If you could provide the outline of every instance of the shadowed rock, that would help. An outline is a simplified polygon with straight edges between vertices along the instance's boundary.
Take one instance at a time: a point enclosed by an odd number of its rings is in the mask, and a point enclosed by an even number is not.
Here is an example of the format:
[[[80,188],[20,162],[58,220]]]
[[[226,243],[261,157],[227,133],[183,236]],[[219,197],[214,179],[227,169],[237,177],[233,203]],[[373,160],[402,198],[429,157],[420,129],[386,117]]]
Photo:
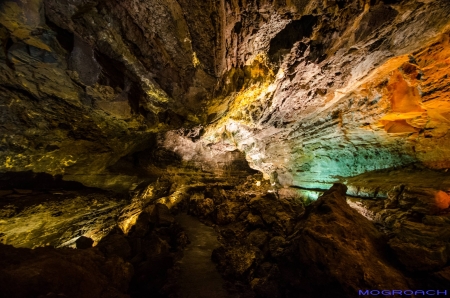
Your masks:
[[[304,297],[356,297],[359,289],[408,289],[407,280],[400,271],[393,266],[388,259],[386,240],[373,224],[346,203],[346,185],[336,184],[315,202],[312,204],[301,224],[301,228],[296,237],[291,240],[292,245],[284,251],[285,260],[291,260],[296,266],[285,263],[281,266],[283,277],[287,279],[295,291]]]

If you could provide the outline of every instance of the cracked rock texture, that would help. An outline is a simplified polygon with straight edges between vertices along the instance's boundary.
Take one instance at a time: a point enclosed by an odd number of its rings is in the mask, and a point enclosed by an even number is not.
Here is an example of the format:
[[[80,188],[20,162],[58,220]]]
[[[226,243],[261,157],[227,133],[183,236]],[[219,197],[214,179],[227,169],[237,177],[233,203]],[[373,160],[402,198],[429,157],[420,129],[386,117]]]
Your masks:
[[[23,1],[2,1],[0,8],[0,102],[1,110],[0,170],[18,172],[24,171],[43,172],[55,175],[63,175],[64,179],[80,181],[87,185],[126,191],[132,184],[143,180],[134,169],[117,173],[109,168],[125,157],[152,146],[155,133],[200,123],[203,116],[201,112],[204,101],[210,97],[214,85],[216,33],[214,24],[219,22],[209,16],[215,7],[213,3],[191,5],[187,2],[167,1],[142,2],[138,1],[56,1],[29,0]]]
[[[264,172],[266,180],[276,172],[279,185],[324,189],[342,177],[351,177],[370,171],[415,163],[433,169],[449,168],[449,80],[448,75],[450,29],[449,25],[450,3],[445,0],[398,1],[360,0],[346,1],[184,1],[80,1],[28,0],[19,2],[5,1],[1,3],[0,103],[2,107],[0,167],[2,171],[32,171],[63,175],[64,179],[80,181],[91,186],[124,190],[148,177],[155,168],[142,169],[138,156],[141,151],[153,158],[158,150],[168,150],[188,165],[206,172],[219,172],[235,160],[242,160],[237,151],[241,152],[252,168]]]
[[[432,169],[448,169],[449,127],[449,90],[448,66],[450,55],[448,50],[450,3],[445,1],[289,1],[283,4],[278,1],[225,1],[224,34],[225,52],[222,57],[223,74],[213,100],[208,102],[208,124],[200,141],[204,148],[219,148],[226,151],[240,150],[244,152],[251,167],[264,172],[266,179],[275,171],[281,184],[326,189],[333,181],[371,171],[416,163]]]

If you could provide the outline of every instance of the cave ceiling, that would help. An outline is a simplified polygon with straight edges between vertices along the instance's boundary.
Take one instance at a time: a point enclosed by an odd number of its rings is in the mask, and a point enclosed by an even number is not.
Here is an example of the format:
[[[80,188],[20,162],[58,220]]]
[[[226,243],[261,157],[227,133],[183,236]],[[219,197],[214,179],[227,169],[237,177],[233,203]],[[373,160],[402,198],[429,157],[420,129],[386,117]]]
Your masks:
[[[188,165],[208,173],[220,173],[224,166],[246,160],[252,169],[262,172],[266,179],[275,177],[279,185],[325,189],[333,182],[373,171],[411,165],[424,169],[444,170],[450,167],[450,76],[450,1],[394,1],[363,0],[343,1],[289,0],[285,1],[183,0],[118,1],[70,0],[26,0],[1,2],[0,13],[0,172],[42,172],[106,189],[127,189],[147,176]]]
[[[0,0],[0,297],[174,297],[170,291],[184,292],[180,297],[274,297],[354,297],[364,289],[418,289],[448,289],[450,277],[450,5],[448,0]],[[215,295],[186,295],[195,287],[207,285]],[[225,287],[234,296],[223,296]]]

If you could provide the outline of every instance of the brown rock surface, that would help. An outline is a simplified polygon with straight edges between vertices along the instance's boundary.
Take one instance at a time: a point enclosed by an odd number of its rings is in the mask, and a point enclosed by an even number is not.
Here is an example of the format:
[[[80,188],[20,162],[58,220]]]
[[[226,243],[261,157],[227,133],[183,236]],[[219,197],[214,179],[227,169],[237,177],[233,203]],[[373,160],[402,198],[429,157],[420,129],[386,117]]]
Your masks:
[[[102,282],[92,287],[92,296],[124,294],[129,276],[121,257],[133,263],[136,273],[132,281],[132,293],[164,292],[163,286],[177,257],[175,252],[188,242],[171,214],[190,204],[192,213],[219,226],[222,247],[216,251],[217,261],[227,276],[240,279],[261,296],[304,295],[353,296],[360,287],[408,288],[403,268],[427,285],[448,283],[449,248],[450,164],[450,79],[448,73],[450,57],[450,1],[416,0],[391,1],[371,0],[327,1],[309,0],[213,1],[193,0],[103,1],[71,0],[5,0],[0,5],[0,176],[42,172],[92,186],[124,192],[131,191],[131,202],[124,208],[126,202],[103,197],[99,199],[74,195],[60,200],[39,190],[17,183],[13,187],[0,185],[0,240],[27,247],[73,244],[79,236],[91,237],[96,243],[117,224],[122,231],[115,230],[99,245],[107,260],[95,248],[73,254],[87,265],[78,269],[71,261],[54,262],[66,258],[66,250],[40,250],[47,259],[42,265],[49,277],[64,269],[82,285],[82,296],[92,284],[81,276],[92,267],[92,276]],[[14,286],[18,295],[32,295],[43,277],[32,277],[41,264],[35,258],[28,273],[22,263],[2,270],[1,282],[18,281]],[[343,186],[336,186],[308,208],[303,206],[336,181],[349,182],[348,203],[375,222],[386,235],[382,235],[372,224],[345,203]],[[74,286],[56,278],[41,295],[58,295],[60,291],[74,292]],[[253,168],[264,175],[241,183],[240,179],[251,173]],[[31,262],[33,251],[21,250]],[[116,289],[104,288],[110,280]],[[396,267],[388,258],[390,250]],[[162,174],[171,177],[157,181]],[[191,195],[204,192],[198,199]]]
[[[370,221],[365,218],[346,204],[345,197],[346,187],[340,184],[336,184],[316,202],[312,204],[301,224],[300,228],[295,234],[291,241],[291,245],[283,254],[295,263],[295,267],[285,263],[281,270],[286,270],[284,275],[289,281],[298,294],[305,295],[302,297],[356,297],[359,289],[399,289],[408,288],[408,282],[401,271],[394,266],[389,260],[386,247],[386,240]],[[289,277],[287,272],[296,273]]]
[[[27,298],[32,297],[44,297],[58,294],[62,297],[129,297],[126,292],[133,273],[133,267],[119,258],[106,259],[97,249],[77,250],[69,249],[39,248],[32,250],[23,248],[19,249],[0,244],[1,265],[0,274],[0,296],[7,297]]]
[[[282,5],[276,1],[265,1],[258,3],[225,3],[224,25],[224,42],[226,50],[222,55],[223,75],[221,81],[221,93],[208,104],[209,124],[195,147],[210,148],[220,152],[238,150],[244,153],[251,167],[262,171],[267,179],[276,170],[280,184],[325,189],[340,177],[350,177],[369,171],[416,163],[420,163],[435,169],[445,169],[448,157],[448,122],[446,118],[448,90],[447,66],[448,17],[450,9],[448,1],[403,1],[399,3],[376,1],[350,1],[344,5],[334,1],[322,3],[315,1],[291,2]],[[210,160],[222,153],[206,151],[203,155]],[[183,158],[190,159],[190,155],[179,151]]]

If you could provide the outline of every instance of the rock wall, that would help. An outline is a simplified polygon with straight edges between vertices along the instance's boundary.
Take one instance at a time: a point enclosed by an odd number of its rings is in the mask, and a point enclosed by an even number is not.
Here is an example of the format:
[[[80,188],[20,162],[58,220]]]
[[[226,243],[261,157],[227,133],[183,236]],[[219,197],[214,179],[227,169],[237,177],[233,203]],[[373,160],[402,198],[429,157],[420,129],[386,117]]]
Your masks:
[[[215,50],[217,37],[213,22],[220,23],[208,17],[215,11],[215,2],[191,4],[174,1],[56,1],[29,0],[25,1],[3,1],[0,5],[0,77],[1,132],[0,172],[33,171],[64,175],[64,179],[80,181],[87,185],[120,190],[140,181],[132,171],[112,174],[108,167],[114,165],[123,157],[152,146],[155,134],[184,126],[188,127],[201,122],[203,102],[211,95],[215,80]]]
[[[122,165],[124,158],[134,159],[134,153],[157,148],[176,152],[181,160],[191,163],[199,162],[221,169],[216,161],[227,160],[230,152],[241,151],[252,168],[264,172],[266,179],[276,172],[281,185],[324,189],[341,177],[350,177],[370,171],[416,163],[432,169],[448,169],[449,119],[450,108],[447,102],[450,82],[447,73],[450,54],[448,50],[450,4],[446,1],[381,1],[377,0],[329,1],[302,0],[290,1],[169,1],[153,0],[149,2],[129,1],[30,0],[21,2],[5,1],[1,4],[0,103],[3,107],[0,170],[46,172],[94,186],[124,188],[143,180],[137,177],[138,167],[131,163],[126,171]],[[192,128],[200,124],[205,128],[191,146],[182,150],[176,149],[173,130]],[[165,136],[167,141],[154,143]],[[144,177],[152,171],[142,171]]]
[[[445,1],[288,1],[225,1],[225,52],[222,58],[224,72],[215,99],[209,102],[208,111],[209,124],[202,138],[205,146],[226,143],[229,150],[237,149],[245,153],[251,167],[262,171],[267,179],[272,172],[277,172],[281,184],[324,189],[340,177],[348,177],[375,170],[401,166],[414,163],[435,169],[448,169],[449,144],[448,97],[449,92],[448,65],[450,55],[448,51],[450,3]]]

